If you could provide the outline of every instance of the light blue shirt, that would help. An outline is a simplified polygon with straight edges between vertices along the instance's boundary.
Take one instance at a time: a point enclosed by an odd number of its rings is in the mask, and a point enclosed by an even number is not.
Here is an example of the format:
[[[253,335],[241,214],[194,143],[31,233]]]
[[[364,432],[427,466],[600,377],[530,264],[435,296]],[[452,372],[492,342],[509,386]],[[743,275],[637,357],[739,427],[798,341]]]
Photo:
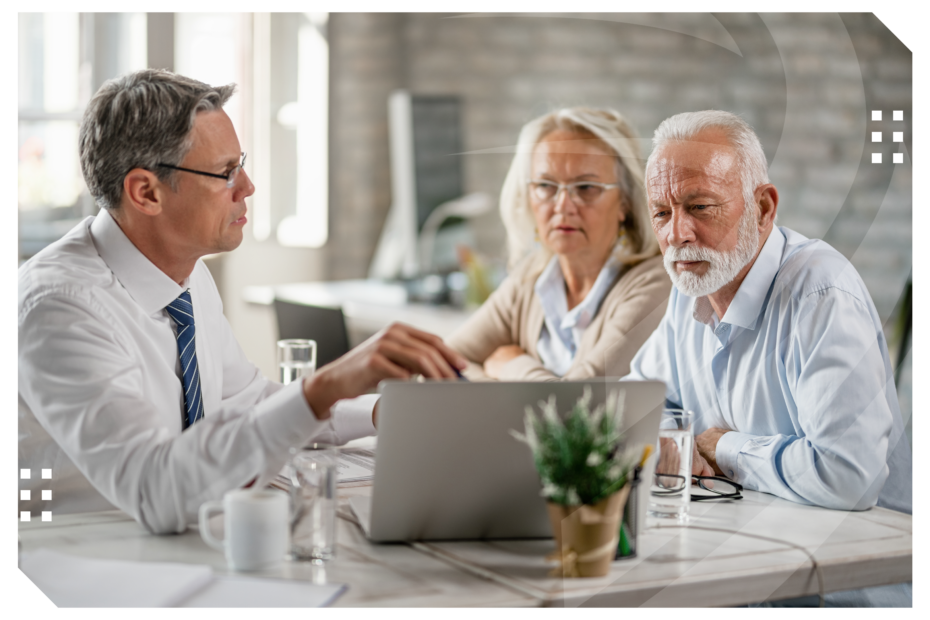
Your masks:
[[[564,376],[571,366],[585,330],[593,320],[601,303],[613,284],[620,269],[620,263],[613,254],[601,270],[592,288],[581,303],[569,311],[568,307],[565,281],[557,256],[553,257],[536,281],[534,288],[539,299],[544,313],[544,322],[537,345],[537,351],[544,366],[553,373],[559,376]]]
[[[838,509],[865,509],[875,504],[911,513],[911,448],[906,440],[882,326],[864,283],[849,261],[825,242],[809,239],[782,226],[774,229],[722,319],[716,317],[707,298],[689,298],[673,288],[663,320],[632,361],[630,379],[658,379],[666,382],[668,399],[696,413],[695,436],[711,427],[730,429],[716,445],[716,463],[725,474],[750,489],[767,492],[796,502]]]

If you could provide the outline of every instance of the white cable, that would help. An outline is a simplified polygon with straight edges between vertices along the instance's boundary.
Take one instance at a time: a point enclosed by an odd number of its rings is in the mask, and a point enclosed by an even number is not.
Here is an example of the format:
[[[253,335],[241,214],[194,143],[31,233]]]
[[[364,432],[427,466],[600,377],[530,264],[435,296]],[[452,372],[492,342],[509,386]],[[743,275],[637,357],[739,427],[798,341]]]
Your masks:
[[[825,599],[825,594],[823,577],[821,567],[811,552],[801,546],[782,539],[772,538],[760,535],[747,533],[743,531],[692,525],[676,525],[662,526],[661,529],[670,528],[679,528],[696,529],[726,533],[739,535],[782,544],[799,550],[806,554],[817,577],[818,585],[819,607],[824,607]]]

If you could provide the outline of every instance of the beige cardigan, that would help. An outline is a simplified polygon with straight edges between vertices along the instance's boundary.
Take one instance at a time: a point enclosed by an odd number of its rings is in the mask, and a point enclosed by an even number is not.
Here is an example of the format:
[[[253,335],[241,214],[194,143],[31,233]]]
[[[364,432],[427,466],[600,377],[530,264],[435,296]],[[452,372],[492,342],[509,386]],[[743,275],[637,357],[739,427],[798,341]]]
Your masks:
[[[537,344],[544,321],[544,312],[534,289],[536,278],[529,271],[536,261],[525,261],[512,273],[466,323],[457,330],[447,341],[451,347],[464,355],[471,362],[463,374],[471,380],[491,380],[483,371],[483,363],[499,346],[517,343],[526,353],[503,365],[501,380],[550,381],[599,377],[620,377],[628,374],[631,360],[658,325],[665,311],[671,288],[671,282],[664,268],[661,256],[656,256],[631,267],[623,268],[602,302],[595,317],[585,331],[571,367],[563,377],[559,377],[544,367],[537,352]]]

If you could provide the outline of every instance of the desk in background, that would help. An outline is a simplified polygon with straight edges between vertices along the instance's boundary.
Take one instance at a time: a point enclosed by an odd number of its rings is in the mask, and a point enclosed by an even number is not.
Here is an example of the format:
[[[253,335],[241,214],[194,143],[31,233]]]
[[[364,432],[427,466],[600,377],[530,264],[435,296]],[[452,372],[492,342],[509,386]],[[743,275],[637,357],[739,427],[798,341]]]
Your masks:
[[[314,282],[287,284],[274,286],[251,286],[244,289],[244,298],[249,303],[271,306],[275,298],[292,303],[342,309],[345,316],[351,346],[355,345],[394,322],[402,322],[446,338],[468,319],[473,311],[444,306],[408,301],[408,294],[403,284],[399,283],[360,279],[325,282]]]
[[[683,607],[725,606],[815,594],[819,583],[806,553],[813,553],[820,565],[826,592],[910,581],[912,577],[912,516],[880,508],[859,512],[844,512],[799,505],[762,493],[746,491],[743,501],[693,503],[691,526],[652,527],[640,535],[637,558],[615,562],[607,577],[565,580],[548,576],[552,567],[542,557],[553,548],[552,540],[435,542],[403,544],[372,544],[366,540],[347,506],[349,496],[371,493],[371,482],[341,485],[336,557],[321,570],[308,563],[287,562],[280,568],[260,573],[265,576],[348,584],[348,589],[335,603],[336,607],[618,606]],[[64,553],[97,558],[206,564],[222,575],[228,572],[223,555],[205,546],[195,528],[177,536],[153,536],[119,510],[81,515],[55,516],[52,522],[20,523],[19,532],[23,552],[45,547]],[[747,535],[783,538],[807,552],[780,542],[761,540]]]

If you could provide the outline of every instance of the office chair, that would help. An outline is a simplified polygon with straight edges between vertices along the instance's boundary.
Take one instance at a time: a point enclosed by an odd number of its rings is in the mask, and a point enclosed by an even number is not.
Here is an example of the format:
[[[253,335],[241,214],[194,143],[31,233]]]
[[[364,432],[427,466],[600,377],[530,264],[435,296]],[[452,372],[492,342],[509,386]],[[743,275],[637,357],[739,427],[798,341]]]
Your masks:
[[[273,303],[278,325],[279,339],[311,339],[317,342],[317,369],[348,352],[349,344],[344,315],[340,308],[334,308],[297,304],[275,299]]]

